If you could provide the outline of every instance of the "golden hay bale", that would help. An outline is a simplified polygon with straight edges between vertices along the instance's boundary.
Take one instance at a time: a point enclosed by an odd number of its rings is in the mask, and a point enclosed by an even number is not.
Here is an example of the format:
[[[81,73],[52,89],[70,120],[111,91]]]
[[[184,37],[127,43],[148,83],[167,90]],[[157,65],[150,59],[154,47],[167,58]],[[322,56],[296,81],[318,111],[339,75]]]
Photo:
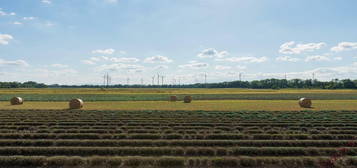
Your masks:
[[[311,108],[312,104],[312,103],[311,99],[305,98],[301,98],[300,100],[299,98],[299,103],[300,107],[305,108]]]
[[[83,108],[83,104],[84,104],[82,100],[80,99],[72,99],[69,103],[69,108],[72,109],[79,109]]]
[[[20,97],[13,97],[10,101],[11,105],[22,105],[23,103],[23,99]]]
[[[170,96],[170,97],[169,101],[174,102],[178,101],[177,100],[177,96]]]
[[[192,99],[192,96],[185,96],[184,99],[184,103],[191,103]]]

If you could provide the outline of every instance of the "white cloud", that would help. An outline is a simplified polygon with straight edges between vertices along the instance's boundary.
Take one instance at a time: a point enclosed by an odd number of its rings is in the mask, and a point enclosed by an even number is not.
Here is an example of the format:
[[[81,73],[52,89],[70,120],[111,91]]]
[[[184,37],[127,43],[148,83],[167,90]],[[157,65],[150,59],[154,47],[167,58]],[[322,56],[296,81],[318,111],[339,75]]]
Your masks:
[[[281,57],[277,57],[276,60],[278,61],[293,62],[297,62],[301,59],[289,56],[279,56]]]
[[[37,18],[35,17],[23,17],[23,20],[28,20],[26,21],[34,20]]]
[[[95,61],[91,60],[82,60],[81,62],[84,64],[90,65],[94,65],[97,63]]]
[[[233,68],[230,66],[217,65],[216,67],[215,65],[215,69],[218,70],[228,70]]]
[[[342,57],[334,57],[333,60],[338,60],[339,61],[343,59]]]
[[[312,51],[320,49],[324,46],[326,45],[326,44],[322,42],[318,43],[312,43],[300,44],[296,44],[294,48],[295,41],[289,41],[291,42],[287,42],[281,45],[280,48],[279,52],[285,54],[299,54],[305,52]]]
[[[267,57],[232,57],[228,58],[222,59],[217,59],[217,61],[221,61],[234,62],[238,62],[253,63],[259,63],[266,62],[268,60]]]
[[[0,7],[0,16],[14,16],[17,14],[13,12],[9,13],[4,12]]]
[[[50,67],[59,68],[68,68],[68,65],[60,64],[53,64],[49,66],[52,66]]]
[[[246,66],[237,65],[236,68],[240,70],[243,70],[247,68]]]
[[[206,49],[200,52],[197,56],[201,58],[222,58],[230,54],[226,51],[220,51],[220,52],[213,48],[209,48],[207,49]]]
[[[338,52],[342,51],[346,51],[350,50],[357,49],[357,42],[342,42],[338,44],[338,45],[331,48],[331,51]]]
[[[289,79],[297,78],[302,79],[311,79],[313,73],[315,74],[315,78],[319,80],[329,80],[339,78],[339,79],[350,78],[356,78],[357,76],[357,63],[355,63],[355,64],[337,67],[323,67],[317,68],[310,70],[298,72],[280,73],[261,73],[245,75],[255,79],[259,77],[264,78],[270,78],[274,77],[277,78],[281,78],[285,76],[285,73]]]
[[[169,63],[173,61],[167,57],[159,55],[157,55],[155,56],[146,58],[144,61],[144,62],[149,63]]]
[[[10,61],[6,60],[0,59],[0,66],[19,66],[26,67],[30,65],[26,62],[27,61],[21,60]]]
[[[32,70],[34,71],[33,74],[38,74],[43,78],[50,78],[55,77],[57,78],[65,76],[77,74],[78,72],[77,70],[73,69],[66,68],[53,70],[48,69],[44,68],[40,68]]]
[[[90,65],[93,65],[97,63],[97,62],[104,61],[112,63],[135,63],[141,61],[137,58],[129,57],[111,57],[105,56],[101,56],[99,57],[92,57],[86,60],[82,60],[82,63]]]
[[[116,51],[114,49],[110,48],[111,49],[106,49],[100,50],[102,49],[93,50],[92,53],[95,54],[108,54],[109,55],[114,53]]]
[[[140,60],[136,58],[130,57],[110,57],[102,56],[101,58],[106,61],[108,61],[118,63],[132,63],[139,62]]]
[[[196,69],[201,69],[206,68],[210,65],[209,64],[200,62],[192,61],[190,63],[182,65],[179,65],[179,68],[183,68]]]
[[[353,64],[344,66],[336,67],[323,67],[317,68],[310,70],[306,70],[294,72],[269,72],[247,73],[242,73],[242,80],[252,80],[272,78],[279,78],[284,79],[286,74],[288,79],[312,79],[312,74],[314,73],[316,79],[321,80],[329,80],[339,78],[339,79],[352,78],[357,78],[357,61]],[[215,79],[220,81],[230,79],[228,80],[233,80],[238,79],[240,71],[216,71],[208,74],[209,79],[211,80]],[[193,82],[194,76],[198,76],[193,73],[185,74],[186,78],[185,83]]]
[[[14,38],[10,35],[8,34],[7,34],[0,34],[0,45],[6,45],[10,43],[8,42]]]
[[[118,62],[123,63],[133,63],[141,61],[140,60],[136,58],[128,57],[123,57],[119,58],[113,58],[113,62],[115,62],[120,63]]]
[[[104,56],[100,57],[91,57],[89,60],[97,62],[102,60],[100,59],[104,58],[102,57]]]
[[[305,59],[306,62],[317,61],[330,61],[331,60],[328,56],[322,55],[313,55],[311,56],[307,56]]]
[[[143,71],[144,67],[140,65],[128,64],[117,63],[115,64],[108,64],[102,65],[96,68],[97,71],[116,71],[125,70],[133,72],[138,72]]]
[[[18,25],[22,25],[23,23],[16,21],[11,24]]]
[[[53,2],[50,0],[41,0],[41,2],[47,4],[51,4]]]
[[[92,57],[87,60],[82,60],[82,63],[89,65],[93,65],[102,60],[100,59],[103,57]]]

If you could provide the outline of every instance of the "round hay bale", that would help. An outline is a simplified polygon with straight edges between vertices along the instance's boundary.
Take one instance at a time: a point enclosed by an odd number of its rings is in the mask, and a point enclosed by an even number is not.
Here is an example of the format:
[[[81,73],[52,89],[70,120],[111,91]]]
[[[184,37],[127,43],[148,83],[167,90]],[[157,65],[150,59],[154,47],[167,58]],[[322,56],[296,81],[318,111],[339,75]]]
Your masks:
[[[82,100],[80,99],[72,99],[69,103],[69,108],[72,109],[79,109],[83,108],[83,104],[84,104]]]
[[[23,99],[20,97],[13,97],[10,101],[11,105],[22,105],[23,103]]]
[[[305,108],[311,108],[312,104],[312,103],[311,99],[305,98],[301,98],[300,100],[299,98],[299,103],[300,107]]]
[[[169,101],[172,102],[176,102],[177,100],[177,96],[170,96]]]
[[[192,96],[185,96],[184,99],[184,103],[191,103],[192,99]]]

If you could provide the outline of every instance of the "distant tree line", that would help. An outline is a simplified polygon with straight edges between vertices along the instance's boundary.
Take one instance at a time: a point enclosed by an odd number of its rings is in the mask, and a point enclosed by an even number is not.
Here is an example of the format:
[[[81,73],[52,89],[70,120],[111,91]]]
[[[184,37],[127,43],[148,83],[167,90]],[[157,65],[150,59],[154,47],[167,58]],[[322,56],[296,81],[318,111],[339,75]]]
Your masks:
[[[48,86],[46,84],[34,82],[35,81],[29,81],[27,82],[22,82],[24,83],[16,82],[0,82],[0,88],[47,88]]]
[[[121,84],[105,86],[103,85],[57,85],[59,84],[47,85],[42,83],[38,83],[31,81],[22,83],[16,82],[0,82],[0,88],[241,88],[264,89],[277,89],[292,88],[331,89],[357,89],[357,80],[344,79],[342,80],[336,79],[329,81],[322,81],[307,79],[309,80],[295,79],[288,80],[284,79],[263,79],[265,80],[243,81],[237,81],[214,83],[202,83],[179,85],[121,85]]]

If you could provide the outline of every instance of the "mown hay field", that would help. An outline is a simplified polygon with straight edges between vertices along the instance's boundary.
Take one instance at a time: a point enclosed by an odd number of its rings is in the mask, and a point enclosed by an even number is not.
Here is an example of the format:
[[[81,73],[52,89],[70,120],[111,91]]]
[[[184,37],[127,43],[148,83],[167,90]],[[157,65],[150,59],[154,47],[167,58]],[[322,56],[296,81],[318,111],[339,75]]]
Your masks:
[[[139,110],[148,110],[183,111],[222,111],[239,111],[243,110],[256,111],[300,111],[307,110],[311,111],[332,110],[357,110],[357,100],[313,100],[313,108],[301,108],[298,104],[298,100],[202,100],[200,101],[194,100],[190,103],[183,103],[182,101],[172,102],[167,101],[108,101],[86,102],[85,101],[83,110],[128,110],[132,111]],[[8,102],[0,102],[0,109],[69,109],[68,102],[50,102],[28,101],[21,105],[17,106],[13,106]]]
[[[164,101],[169,100],[170,94],[120,94],[111,94],[107,95],[103,94],[89,94],[91,95],[83,94],[4,94],[0,96],[0,101],[6,101],[15,96],[23,97],[25,101],[67,101],[75,98],[79,98],[88,101]],[[192,95],[194,100],[297,100],[302,97],[308,97],[314,100],[357,100],[357,94],[346,94],[338,93],[340,94],[324,93],[293,93],[289,94],[287,93],[285,94],[175,94],[179,100],[183,100],[186,95]]]
[[[27,101],[67,101],[72,99],[79,98],[87,102],[90,101],[167,101],[171,95],[176,95],[179,100],[183,100],[186,95],[191,95],[194,100],[296,100],[302,97],[307,97],[316,100],[357,100],[357,90],[325,90],[303,89],[284,89],[280,90],[256,89],[136,89],[132,89],[128,88],[129,89],[50,89],[0,89],[0,101],[7,101],[11,98],[16,96],[24,98]]]
[[[0,110],[0,166],[5,167],[37,167],[41,168],[56,167],[145,167],[151,168],[172,167],[203,167],[207,168],[222,167],[226,168],[241,167],[279,167],[283,168],[302,167],[357,167],[357,111],[301,111],[262,112],[242,111],[238,112],[204,111],[120,111],[42,110]]]
[[[9,89],[0,91],[0,141],[0,167],[15,168],[64,168],[84,167],[103,168],[135,168],[139,167],[152,168],[217,168],[253,167],[268,168],[291,168],[310,167],[314,168],[357,167],[357,92],[353,90],[270,90],[224,89],[111,89],[103,91],[98,89]],[[84,107],[80,110],[70,110],[68,102],[73,98],[80,98],[84,100]],[[298,103],[300,97],[312,98],[312,108],[301,108]],[[12,106],[9,101],[12,96],[24,97],[24,104]],[[183,103],[182,98],[190,94],[193,98],[192,103]],[[170,95],[177,95],[179,101],[169,102]]]

